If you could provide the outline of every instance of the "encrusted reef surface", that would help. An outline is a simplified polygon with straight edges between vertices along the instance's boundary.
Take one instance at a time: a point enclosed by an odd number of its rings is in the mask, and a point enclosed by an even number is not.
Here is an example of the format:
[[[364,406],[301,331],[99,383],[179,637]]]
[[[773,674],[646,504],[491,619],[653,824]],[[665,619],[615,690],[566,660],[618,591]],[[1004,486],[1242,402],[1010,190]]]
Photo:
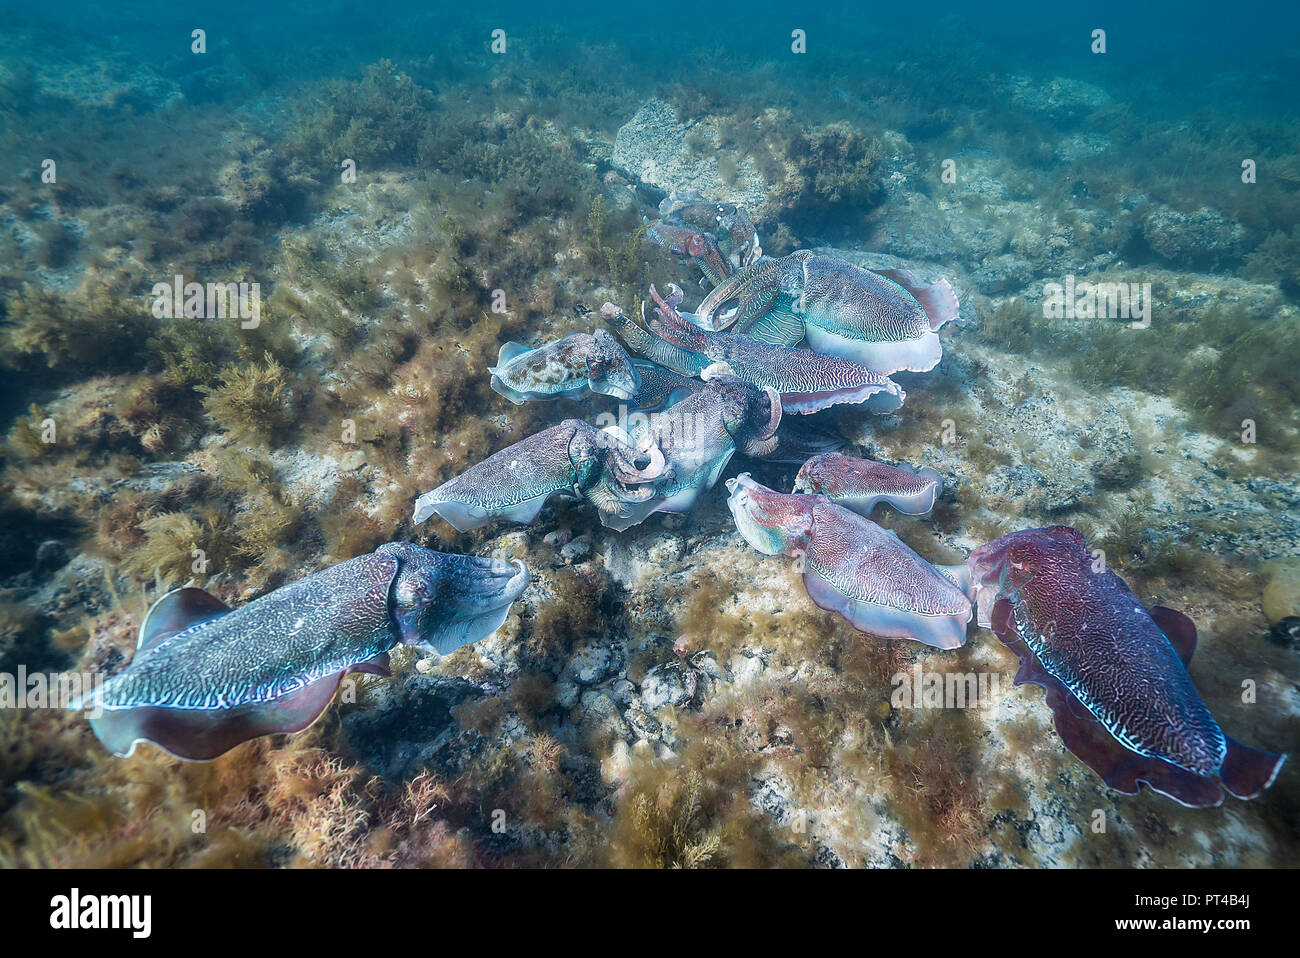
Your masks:
[[[601,302],[636,303],[674,281],[699,302],[698,272],[644,236],[666,193],[744,205],[771,256],[806,247],[869,268],[908,268],[924,283],[949,279],[962,305],[935,370],[898,375],[907,404],[884,417],[841,406],[817,415],[857,456],[938,469],[945,488],[931,516],[874,515],[929,561],[951,565],[1000,534],[1041,525],[1075,525],[1144,601],[1184,611],[1201,630],[1190,676],[1229,734],[1266,749],[1293,752],[1300,739],[1300,424],[1296,415],[1300,361],[1300,127],[1279,108],[1193,136],[1176,95],[1047,64],[1008,76],[946,25],[943,70],[914,46],[881,49],[870,63],[841,51],[809,78],[737,48],[704,56],[683,37],[671,63],[608,39],[519,30],[504,57],[488,54],[476,27],[444,27],[435,54],[394,43],[347,60],[304,56],[304,75],[280,77],[251,51],[219,47],[201,72],[179,56],[154,61],[21,25],[0,43],[0,145],[25,171],[0,187],[0,339],[7,383],[0,493],[0,673],[116,672],[130,660],[143,611],[163,590],[192,582],[236,605],[392,539],[527,562],[533,580],[498,633],[440,659],[395,652],[391,677],[352,675],[337,703],[305,733],[249,741],[211,763],[182,763],[147,745],[121,760],[100,747],[82,714],[51,708],[0,708],[0,865],[207,866],[1292,866],[1300,858],[1300,774],[1291,763],[1259,799],[1189,810],[1157,794],[1118,795],[1060,745],[1040,688],[1012,686],[1016,657],[983,628],[955,652],[866,636],[810,601],[790,560],[755,554],[736,533],[719,484],[686,515],[659,514],[622,533],[602,527],[582,503],[552,502],[529,528],[501,522],[461,535],[440,520],[411,524],[413,499],[509,444],[565,418],[620,414],[610,396],[514,406],[488,386],[502,342],[533,346],[597,326]],[[152,289],[182,282],[259,282],[258,318],[158,315]],[[1136,314],[1111,318],[1053,298],[1095,283],[1124,283]],[[900,698],[935,676],[971,676],[979,701],[960,707]],[[730,468],[787,491],[799,466],[737,459]],[[1238,183],[1244,141],[1260,170],[1257,183]],[[45,156],[58,158],[57,182],[40,181]]]

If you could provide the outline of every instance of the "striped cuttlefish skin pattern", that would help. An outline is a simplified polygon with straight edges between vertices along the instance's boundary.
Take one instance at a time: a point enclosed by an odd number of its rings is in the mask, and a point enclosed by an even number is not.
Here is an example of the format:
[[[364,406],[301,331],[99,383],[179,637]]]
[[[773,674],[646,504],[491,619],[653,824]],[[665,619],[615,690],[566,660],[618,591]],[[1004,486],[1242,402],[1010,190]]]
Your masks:
[[[1080,532],[1060,526],[1015,532],[975,549],[966,561],[981,625],[988,627],[1022,660],[1016,683],[1031,682],[1044,686],[1061,741],[1111,787],[1131,795],[1144,785],[1191,807],[1217,806],[1226,793],[1252,799],[1274,781],[1286,756],[1256,750],[1229,738],[1206,706],[1188,671],[1196,645],[1196,627],[1185,615],[1163,607],[1145,608],[1123,579],[1097,559]]]

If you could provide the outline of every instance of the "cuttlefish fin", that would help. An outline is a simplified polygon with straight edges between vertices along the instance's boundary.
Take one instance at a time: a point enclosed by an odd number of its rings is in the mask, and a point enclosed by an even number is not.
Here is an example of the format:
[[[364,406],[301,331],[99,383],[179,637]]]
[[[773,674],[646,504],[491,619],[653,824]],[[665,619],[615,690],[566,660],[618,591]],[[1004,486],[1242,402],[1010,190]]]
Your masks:
[[[1220,769],[1220,778],[1225,788],[1236,797],[1242,799],[1254,798],[1271,785],[1285,762],[1287,755],[1263,752],[1244,745],[1226,735],[1227,751]]]
[[[1244,745],[1225,735],[1227,751],[1220,770],[1220,778],[1224,787],[1237,798],[1246,799],[1254,798],[1272,784],[1286,759],[1285,755],[1265,752]],[[1197,630],[1191,619],[1181,613],[1163,606],[1154,606],[1148,612],[1166,637],[1185,666],[1189,665],[1197,646]]]
[[[729,463],[734,453],[734,449],[728,451],[715,462],[708,475],[706,481],[702,487],[697,488],[696,495],[705,490],[712,489]],[[691,505],[693,505],[694,499],[692,498]]]
[[[359,673],[372,674],[387,678],[392,676],[389,652],[382,652],[377,655],[352,667],[349,671]]]
[[[184,587],[167,593],[154,602],[146,614],[140,629],[137,646],[137,651],[142,651],[193,626],[219,617],[232,611],[223,601],[205,590],[197,587]]]
[[[497,368],[501,367],[519,356],[533,351],[533,349],[513,341],[508,341],[500,347],[497,364]]]
[[[494,391],[508,399],[516,405],[521,405],[525,403],[529,400],[529,396],[512,388],[504,383],[494,372],[490,381],[490,386]]]
[[[208,761],[220,756],[241,742],[268,734],[301,731],[313,723],[330,704],[348,669],[321,678],[272,701],[245,705],[231,709],[201,710],[152,706],[108,711],[90,720],[95,733],[110,750],[120,756],[130,756],[140,741],[151,741],[173,756],[190,761]]]
[[[972,573],[966,562],[953,565],[934,565],[935,569],[955,584],[965,594],[974,601],[975,590]]]
[[[1149,614],[1169,641],[1185,667],[1189,665],[1197,646],[1197,631],[1195,625],[1188,617],[1177,611],[1161,606],[1155,606],[1149,609]]]
[[[694,395],[694,390],[688,387],[677,387],[669,393],[660,410],[661,412],[668,409],[684,400],[689,398]]]
[[[1144,756],[1125,747],[1090,713],[1067,687],[1043,668],[1017,631],[1010,601],[1001,597],[994,605],[990,616],[992,631],[1020,658],[1021,666],[1014,684],[1034,683],[1044,687],[1056,729],[1066,749],[1100,776],[1107,786],[1125,794],[1137,794],[1142,783],[1188,807],[1214,807],[1223,803],[1223,790],[1214,779],[1188,771],[1158,758]],[[1245,781],[1259,781],[1256,765],[1244,752],[1233,752],[1230,739],[1229,759],[1235,754],[1251,772],[1239,774],[1224,765],[1223,777],[1232,771],[1235,784],[1245,788]]]
[[[572,498],[572,493],[565,490],[549,490],[543,493],[520,502],[499,512],[500,516],[518,523],[529,524],[533,523],[549,500],[554,497]]]
[[[958,317],[959,305],[955,291],[945,278],[936,283],[928,286],[922,285],[910,271],[905,269],[881,269],[873,271],[902,287],[918,301],[926,313],[932,331],[936,331],[948,322]]]

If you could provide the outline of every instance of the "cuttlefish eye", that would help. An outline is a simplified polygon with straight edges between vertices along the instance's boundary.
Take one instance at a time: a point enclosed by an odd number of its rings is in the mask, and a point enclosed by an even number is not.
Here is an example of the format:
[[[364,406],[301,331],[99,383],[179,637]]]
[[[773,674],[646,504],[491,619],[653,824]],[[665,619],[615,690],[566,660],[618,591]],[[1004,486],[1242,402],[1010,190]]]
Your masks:
[[[406,608],[414,608],[431,602],[436,596],[436,590],[434,582],[423,576],[415,575],[406,575],[399,578],[395,591],[395,598],[399,607]]]

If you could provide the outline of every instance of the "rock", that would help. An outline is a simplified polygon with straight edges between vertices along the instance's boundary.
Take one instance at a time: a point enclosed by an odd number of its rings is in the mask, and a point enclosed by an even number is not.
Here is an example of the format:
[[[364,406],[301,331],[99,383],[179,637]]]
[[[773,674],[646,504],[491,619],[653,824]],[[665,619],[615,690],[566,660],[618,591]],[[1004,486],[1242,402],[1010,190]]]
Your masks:
[[[566,542],[560,550],[560,556],[567,562],[581,561],[591,552],[592,546],[590,536],[585,534]]]
[[[650,578],[665,575],[686,553],[686,541],[681,535],[663,534],[650,539],[644,546],[638,544],[631,549],[627,548],[628,537],[612,537],[603,541],[600,561],[613,579],[621,585],[631,589],[637,588]]]
[[[69,561],[69,553],[65,546],[57,540],[46,540],[39,545],[36,551],[35,559],[36,571],[41,572],[49,572],[64,567]]]
[[[676,707],[682,707],[692,702],[694,690],[688,686],[682,669],[673,662],[653,667],[646,675],[641,684],[641,706],[647,711],[654,711],[669,705]]]
[[[339,460],[338,467],[341,472],[350,472],[355,471],[363,467],[367,461],[363,450],[357,449],[344,454]]]
[[[1012,101],[1018,106],[1057,120],[1076,119],[1112,102],[1112,98],[1104,89],[1083,81],[1059,77],[1046,81],[1024,76],[1013,76],[1009,83]]]
[[[1142,229],[1143,237],[1154,252],[1165,259],[1180,265],[1211,265],[1240,256],[1244,230],[1240,225],[1232,222],[1206,206],[1190,214],[1165,207],[1160,207],[1145,218]]]
[[[582,714],[582,720],[595,728],[608,728],[625,737],[628,735],[629,729],[613,698],[606,692],[593,690],[582,693],[579,707]]]
[[[1142,459],[1130,434],[1111,425],[1098,427],[1097,432],[1091,435],[1092,444],[1097,453],[1092,463],[1093,474],[1100,486],[1111,488],[1127,487],[1142,477]]]
[[[574,681],[582,685],[593,685],[615,674],[617,663],[615,654],[609,646],[602,644],[594,644],[585,647],[577,652],[570,660],[566,668],[566,674]]]
[[[757,680],[766,668],[766,664],[758,654],[746,654],[742,652],[732,656],[729,661],[729,669],[734,683],[738,686],[747,685]]]
[[[900,193],[873,215],[874,234],[870,238],[870,247],[907,260],[919,259],[939,262],[954,248],[956,242],[949,227],[949,220],[932,199],[921,193]]]
[[[579,688],[577,684],[573,682],[564,680],[560,680],[556,685],[555,690],[555,697],[557,704],[566,709],[570,709],[576,704],[579,694]]]
[[[529,547],[529,536],[527,532],[518,529],[502,534],[491,553],[492,558],[503,558],[508,559],[518,557],[526,554]]]
[[[1094,157],[1109,150],[1111,145],[1111,138],[1102,132],[1091,134],[1076,134],[1068,136],[1061,140],[1055,150],[1055,158],[1064,164],[1071,164],[1083,159]],[[1075,189],[1072,194],[1077,198],[1087,197],[1088,193],[1085,183],[1083,191]]]
[[[655,741],[659,740],[663,733],[663,727],[655,718],[639,708],[630,707],[625,714],[625,718],[629,726],[639,739]]]
[[[1034,267],[1029,260],[1010,254],[1003,254],[987,258],[973,274],[976,287],[985,294],[994,294],[1020,291],[1030,284],[1034,274]]]
[[[1050,476],[1028,465],[999,466],[986,478],[984,496],[999,503],[1000,507],[1014,510],[1020,514],[1051,514],[1075,508],[1085,501],[1091,489],[1082,489],[1055,475]]]
[[[573,531],[566,527],[556,529],[546,534],[543,538],[543,542],[554,547],[561,548],[573,539]]]
[[[647,550],[647,559],[652,565],[660,566],[675,562],[681,559],[685,551],[685,542],[681,537],[673,535],[664,535],[652,540]]]
[[[654,98],[645,102],[637,112],[617,133],[611,156],[611,165],[630,180],[664,191],[698,195],[710,200],[731,202],[744,206],[756,223],[769,221],[790,202],[792,189],[790,163],[783,163],[787,174],[780,183],[771,182],[760,169],[754,157],[733,155],[723,149],[718,118],[708,116],[690,120],[680,117],[675,108],[662,100]],[[735,164],[734,174],[726,175],[720,170],[720,158]]]
[[[1269,578],[1263,592],[1261,604],[1264,614],[1270,623],[1277,623],[1286,618],[1300,616],[1300,557],[1290,557],[1272,560],[1263,566],[1262,570]]]

